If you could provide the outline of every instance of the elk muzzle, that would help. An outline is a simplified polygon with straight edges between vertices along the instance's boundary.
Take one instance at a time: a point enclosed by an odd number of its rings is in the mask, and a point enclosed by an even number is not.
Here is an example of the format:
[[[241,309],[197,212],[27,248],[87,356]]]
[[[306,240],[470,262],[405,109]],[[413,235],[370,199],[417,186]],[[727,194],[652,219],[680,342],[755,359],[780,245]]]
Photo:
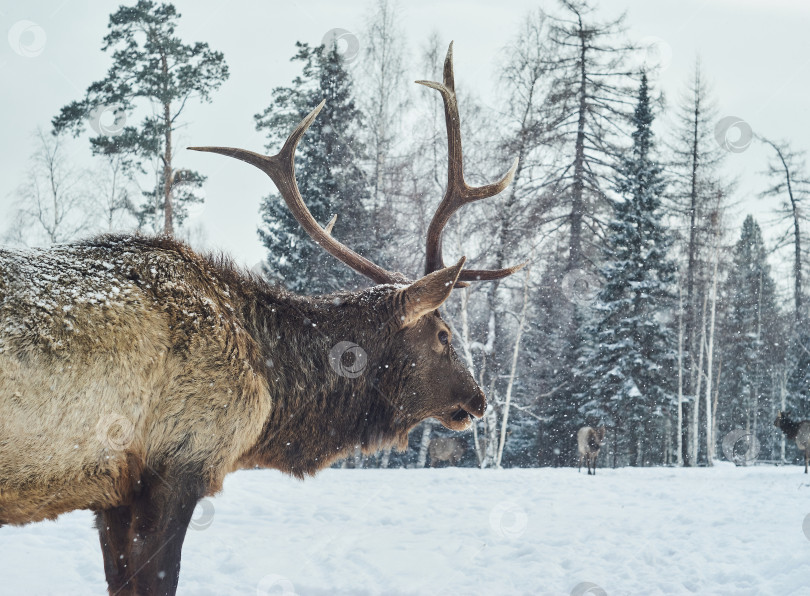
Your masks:
[[[449,429],[456,431],[467,430],[472,425],[474,418],[481,418],[485,413],[487,406],[486,398],[483,392],[480,388],[476,387],[475,395],[470,399],[460,402],[453,407],[447,415],[440,417],[441,423]]]

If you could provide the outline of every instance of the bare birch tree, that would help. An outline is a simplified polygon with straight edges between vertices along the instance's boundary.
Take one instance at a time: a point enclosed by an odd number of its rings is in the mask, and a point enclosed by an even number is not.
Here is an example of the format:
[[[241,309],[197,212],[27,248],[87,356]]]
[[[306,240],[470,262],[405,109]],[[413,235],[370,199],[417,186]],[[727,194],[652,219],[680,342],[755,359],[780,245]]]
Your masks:
[[[36,148],[30,159],[30,165],[25,180],[16,190],[17,199],[11,225],[4,233],[8,241],[25,245],[56,244],[73,240],[90,230],[95,216],[86,186],[87,175],[69,159],[65,146],[70,141],[63,135],[51,135],[38,128],[35,134]]]

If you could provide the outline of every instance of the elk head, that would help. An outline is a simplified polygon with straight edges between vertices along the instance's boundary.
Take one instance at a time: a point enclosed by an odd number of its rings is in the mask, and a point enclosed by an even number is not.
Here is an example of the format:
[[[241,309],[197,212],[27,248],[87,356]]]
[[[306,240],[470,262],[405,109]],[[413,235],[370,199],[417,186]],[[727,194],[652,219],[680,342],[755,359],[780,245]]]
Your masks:
[[[294,154],[298,143],[324,105],[324,101],[302,120],[288,138],[277,155],[268,156],[242,149],[223,147],[193,147],[189,149],[218,153],[250,163],[270,176],[294,216],[313,241],[342,262],[381,286],[374,287],[372,292],[386,302],[391,316],[385,328],[385,361],[392,363],[382,374],[382,383],[398,388],[391,399],[412,424],[433,416],[452,430],[463,430],[471,425],[473,417],[480,418],[486,410],[486,399],[467,368],[458,357],[453,347],[451,330],[437,311],[455,288],[467,286],[469,281],[501,279],[514,273],[525,265],[495,270],[464,270],[464,257],[455,266],[445,267],[442,256],[442,232],[450,217],[465,204],[497,195],[512,182],[518,160],[498,182],[480,187],[469,186],[464,179],[460,125],[454,84],[452,42],[444,64],[443,82],[416,81],[421,84],[439,91],[443,98],[448,140],[448,181],[446,191],[430,223],[427,234],[425,275],[414,282],[400,273],[386,270],[346,246],[332,236],[336,215],[323,228],[314,218],[304,203],[295,179]]]

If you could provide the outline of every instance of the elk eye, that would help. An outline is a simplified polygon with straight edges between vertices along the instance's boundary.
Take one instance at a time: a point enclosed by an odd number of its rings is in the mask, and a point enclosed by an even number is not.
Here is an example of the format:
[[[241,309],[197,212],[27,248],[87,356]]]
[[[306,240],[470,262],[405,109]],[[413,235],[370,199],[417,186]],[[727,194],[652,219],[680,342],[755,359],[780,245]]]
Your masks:
[[[443,330],[438,333],[438,337],[441,344],[446,345],[448,345],[449,341],[449,336],[447,332]]]

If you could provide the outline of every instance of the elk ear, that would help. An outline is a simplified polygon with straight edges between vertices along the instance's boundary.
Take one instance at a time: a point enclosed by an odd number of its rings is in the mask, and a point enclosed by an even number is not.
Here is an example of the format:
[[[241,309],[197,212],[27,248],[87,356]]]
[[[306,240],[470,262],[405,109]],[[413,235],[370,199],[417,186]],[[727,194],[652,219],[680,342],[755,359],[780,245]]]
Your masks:
[[[436,310],[450,295],[455,285],[466,259],[462,257],[456,265],[444,268],[431,273],[414,282],[407,287],[397,292],[395,296],[395,301],[400,327],[406,327],[412,325],[422,317]]]

